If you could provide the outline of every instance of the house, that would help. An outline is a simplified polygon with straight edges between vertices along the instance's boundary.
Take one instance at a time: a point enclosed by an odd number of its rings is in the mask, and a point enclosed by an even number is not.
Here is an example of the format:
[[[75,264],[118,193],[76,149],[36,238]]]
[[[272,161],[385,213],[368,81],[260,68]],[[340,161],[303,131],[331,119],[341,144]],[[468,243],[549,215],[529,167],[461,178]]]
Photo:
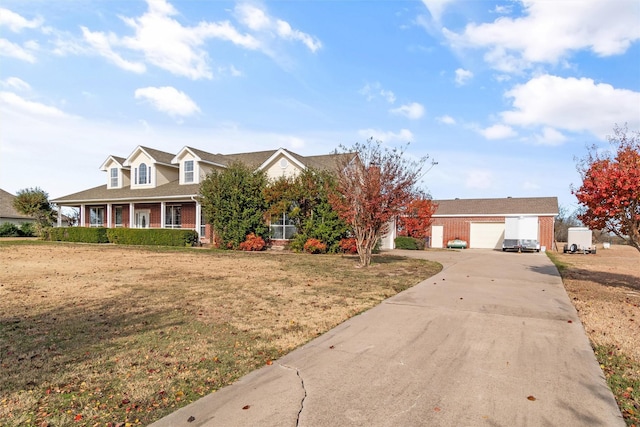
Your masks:
[[[186,146],[176,153],[170,153],[138,145],[128,157],[108,156],[99,169],[106,173],[106,184],[52,200],[59,208],[66,207],[80,209],[79,226],[90,227],[169,228],[183,228],[197,230],[201,243],[210,243],[213,239],[213,232],[203,217],[201,205],[198,199],[200,184],[211,171],[225,169],[234,162],[240,162],[256,169],[264,170],[268,178],[293,177],[306,168],[325,170],[335,170],[338,154],[311,156],[302,156],[283,148],[275,150],[234,154],[215,154]],[[271,223],[272,236],[278,239],[290,238],[294,230],[284,217]]]
[[[0,189],[0,225],[6,223],[11,223],[17,226],[19,226],[24,223],[31,223],[35,222],[35,219],[29,216],[24,215],[20,213],[15,209],[13,205],[14,195],[4,190]]]
[[[538,227],[538,240],[541,246],[551,249],[554,241],[554,220],[558,213],[558,197],[509,198],[475,199],[433,200],[438,205],[434,215],[429,235],[430,246],[434,248],[444,248],[449,240],[458,239],[468,241],[468,248],[484,248],[497,249],[502,247],[505,230],[505,222],[507,217],[533,217],[537,219]]]

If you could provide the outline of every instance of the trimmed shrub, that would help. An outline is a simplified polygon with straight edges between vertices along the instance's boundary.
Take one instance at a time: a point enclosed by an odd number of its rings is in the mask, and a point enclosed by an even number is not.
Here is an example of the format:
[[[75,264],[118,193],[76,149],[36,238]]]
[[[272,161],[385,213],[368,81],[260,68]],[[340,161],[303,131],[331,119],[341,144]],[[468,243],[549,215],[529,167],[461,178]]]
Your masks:
[[[198,242],[198,236],[197,232],[193,230],[171,229],[142,229],[120,228],[112,228],[107,230],[108,241],[115,244],[134,245],[171,246],[195,246]]]
[[[20,236],[20,230],[15,224],[7,222],[7,223],[2,224],[0,227],[0,237],[16,237]]]
[[[239,248],[244,251],[262,251],[265,247],[265,242],[263,238],[254,234],[255,233],[251,233],[246,236],[246,240],[244,242],[240,243]]]
[[[326,253],[327,247],[328,246],[317,239],[310,238],[312,239],[308,239],[304,245],[304,251],[313,254],[317,254]]]
[[[110,241],[107,237],[107,229],[103,227],[60,227],[56,228],[50,228],[46,229],[45,240],[56,241],[78,242],[91,243],[107,243]]]
[[[339,242],[340,251],[346,254],[356,254],[357,252],[356,239],[351,237],[352,238],[344,238]]]
[[[35,225],[34,224],[29,222],[25,222],[20,225],[20,235],[23,237],[35,237],[36,235]]]
[[[395,239],[395,246],[397,249],[416,250],[423,250],[425,247],[425,242],[421,239],[410,237],[404,236],[400,236]]]

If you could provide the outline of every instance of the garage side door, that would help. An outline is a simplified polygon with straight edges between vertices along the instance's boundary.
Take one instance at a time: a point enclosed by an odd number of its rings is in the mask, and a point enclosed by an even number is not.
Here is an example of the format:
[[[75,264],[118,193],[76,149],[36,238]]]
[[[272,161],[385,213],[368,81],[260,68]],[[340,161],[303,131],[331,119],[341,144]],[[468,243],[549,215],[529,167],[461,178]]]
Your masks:
[[[498,249],[502,247],[502,242],[504,238],[505,224],[503,223],[482,223],[478,222],[476,223],[472,222],[470,225],[470,248],[479,248]]]

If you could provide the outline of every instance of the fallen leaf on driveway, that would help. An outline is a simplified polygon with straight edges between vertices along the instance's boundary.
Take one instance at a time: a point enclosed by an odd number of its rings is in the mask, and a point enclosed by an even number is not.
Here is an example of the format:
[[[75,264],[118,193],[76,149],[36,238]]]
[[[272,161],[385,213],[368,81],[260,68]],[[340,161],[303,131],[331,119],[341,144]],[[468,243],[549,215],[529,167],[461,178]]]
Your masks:
[[[250,405],[246,405],[242,408],[244,410],[248,410],[250,407]]]
[[[531,401],[535,401],[537,399],[533,396],[531,395],[526,398]]]

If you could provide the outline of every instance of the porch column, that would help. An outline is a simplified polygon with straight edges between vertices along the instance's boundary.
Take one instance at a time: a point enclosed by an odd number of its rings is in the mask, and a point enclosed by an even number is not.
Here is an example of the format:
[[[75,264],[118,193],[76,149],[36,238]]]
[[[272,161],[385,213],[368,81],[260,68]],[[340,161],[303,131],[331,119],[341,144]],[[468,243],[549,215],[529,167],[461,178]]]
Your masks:
[[[166,208],[166,202],[162,201],[161,204],[161,228],[165,228],[166,226],[165,222]]]
[[[107,219],[107,225],[106,223],[107,228],[112,228],[112,205],[111,203],[107,203],[106,209]]]
[[[134,203],[130,203],[129,206],[129,228],[135,228],[135,220],[134,209],[135,205]]]
[[[80,225],[81,227],[85,227],[87,226],[86,221],[86,206],[83,204],[81,204],[80,207]]]
[[[57,207],[57,227],[61,227],[62,225],[62,208],[59,204]]]
[[[197,201],[195,202],[196,206],[195,208],[196,210],[195,224],[197,233],[198,233],[199,239],[203,237],[200,233],[201,233],[201,223],[202,219],[201,212],[201,204]]]

